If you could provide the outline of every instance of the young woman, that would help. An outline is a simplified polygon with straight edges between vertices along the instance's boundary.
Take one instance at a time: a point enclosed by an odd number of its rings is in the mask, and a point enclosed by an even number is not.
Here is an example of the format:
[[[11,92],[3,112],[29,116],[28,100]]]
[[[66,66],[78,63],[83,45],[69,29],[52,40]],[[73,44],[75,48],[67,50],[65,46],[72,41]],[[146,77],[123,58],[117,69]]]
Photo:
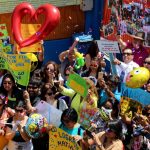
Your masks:
[[[58,93],[56,88],[53,86],[54,87],[50,88],[43,87],[41,93],[41,99],[45,101],[54,107],[62,111],[63,111],[68,108],[67,104],[66,103],[63,99],[59,100],[57,100],[56,95],[57,97],[57,93]]]
[[[96,80],[98,77],[98,72],[102,71],[101,70],[101,67],[100,66],[97,58],[96,57],[91,60],[91,65],[90,63],[89,69],[82,72],[81,71],[81,76],[84,77],[89,77],[90,76],[95,77]]]
[[[88,149],[91,145],[96,144],[96,150],[123,150],[124,147],[122,141],[121,142],[122,130],[122,124],[120,120],[113,120],[108,123],[108,129],[107,127],[106,131],[101,132],[97,134],[93,133],[92,132],[93,138],[89,139],[87,139],[86,134],[85,134],[83,142],[84,144],[83,143],[84,147],[84,150]]]
[[[8,119],[7,124],[8,124],[6,129],[6,133],[5,135],[6,139],[10,142],[8,142],[8,147],[7,145],[8,150],[14,150],[18,149],[25,150],[32,150],[33,148],[31,141],[27,134],[25,132],[23,128],[26,124],[28,117],[26,114],[26,111],[24,107],[24,104],[21,100],[15,108],[15,113],[14,117]]]
[[[95,58],[96,56],[99,60],[101,58],[101,54],[100,54],[98,46],[96,42],[94,41],[92,41],[92,42],[88,49],[86,54],[85,55],[85,59],[86,69],[88,70],[91,64],[91,60]]]
[[[45,65],[43,71],[43,82],[46,83],[50,83],[54,81],[54,80],[58,80],[58,66],[55,62],[51,61],[48,61]]]
[[[3,78],[1,87],[0,89],[3,94],[4,92],[4,94],[7,98],[6,97],[6,102],[7,106],[13,109],[14,109],[18,102],[23,99],[23,92],[19,89],[17,87],[15,83],[15,81],[12,75],[10,74],[5,74]]]

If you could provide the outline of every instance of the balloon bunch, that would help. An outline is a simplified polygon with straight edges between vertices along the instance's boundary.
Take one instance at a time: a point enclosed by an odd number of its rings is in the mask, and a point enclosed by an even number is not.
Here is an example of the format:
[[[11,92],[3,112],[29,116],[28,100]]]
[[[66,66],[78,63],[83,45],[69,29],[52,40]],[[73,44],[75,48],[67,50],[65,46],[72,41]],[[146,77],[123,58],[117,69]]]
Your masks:
[[[37,114],[35,113],[31,115],[28,119],[25,127],[25,131],[28,135],[29,137],[33,138],[37,138],[41,137],[46,133],[48,125],[48,123],[45,117],[44,118],[41,114]]]

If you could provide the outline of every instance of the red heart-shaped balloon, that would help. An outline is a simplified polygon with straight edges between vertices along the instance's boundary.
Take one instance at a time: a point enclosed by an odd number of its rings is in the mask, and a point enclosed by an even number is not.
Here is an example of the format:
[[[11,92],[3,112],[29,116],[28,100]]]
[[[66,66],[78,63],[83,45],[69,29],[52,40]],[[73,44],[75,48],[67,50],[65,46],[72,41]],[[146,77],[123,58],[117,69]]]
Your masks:
[[[50,4],[47,4],[41,5],[36,11],[32,5],[26,2],[24,2],[16,6],[12,14],[12,20],[11,18],[12,24],[12,31],[14,39],[16,42],[20,47],[20,48],[28,46],[33,44],[39,41],[44,39],[58,24],[60,20],[60,13],[58,9],[54,6]],[[28,38],[27,39],[23,39],[21,33],[21,21],[26,14],[29,14],[31,18],[37,20],[37,19],[40,14],[44,14],[45,16],[45,20],[40,29],[34,34]]]

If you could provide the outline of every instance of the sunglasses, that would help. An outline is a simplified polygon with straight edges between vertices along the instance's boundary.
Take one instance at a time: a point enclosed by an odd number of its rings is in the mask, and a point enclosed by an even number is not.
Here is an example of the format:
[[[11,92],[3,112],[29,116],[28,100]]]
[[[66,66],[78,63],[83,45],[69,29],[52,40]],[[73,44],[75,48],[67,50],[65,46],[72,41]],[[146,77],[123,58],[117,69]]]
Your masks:
[[[33,89],[37,89],[39,87],[29,86],[28,87],[28,88]]]
[[[96,64],[92,64],[89,66],[94,67],[98,67],[98,65]]]
[[[7,84],[11,85],[13,83],[11,82],[5,82],[2,84]]]
[[[53,95],[52,91],[51,93],[47,93],[45,94],[50,96]]]
[[[146,64],[150,65],[150,62],[146,62],[145,60],[144,64]]]
[[[131,53],[123,53],[123,55],[128,55],[126,56],[134,55]]]
[[[47,72],[49,69],[50,72],[54,72],[55,71],[49,68],[46,68]]]
[[[18,113],[23,113],[24,111],[24,109],[15,109],[15,112],[17,113],[20,112]]]

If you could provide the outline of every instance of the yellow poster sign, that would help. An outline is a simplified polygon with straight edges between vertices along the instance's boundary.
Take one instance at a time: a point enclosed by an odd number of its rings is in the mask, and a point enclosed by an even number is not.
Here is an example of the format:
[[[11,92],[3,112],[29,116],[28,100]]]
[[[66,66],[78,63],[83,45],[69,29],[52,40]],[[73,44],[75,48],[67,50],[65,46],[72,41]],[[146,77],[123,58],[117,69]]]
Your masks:
[[[41,26],[40,24],[21,24],[21,32],[23,39],[26,39],[31,36],[36,32],[38,31]],[[32,45],[22,48],[21,49],[20,51],[18,44],[17,46],[16,46],[18,51],[25,52],[38,52],[42,50],[41,43],[39,42],[37,43],[36,43]]]
[[[137,101],[130,99],[132,98],[125,97],[121,97],[120,107],[121,113],[120,111],[121,115],[126,115],[130,118],[132,118],[135,112],[136,113],[141,113],[142,111],[142,104]]]
[[[75,73],[74,74],[70,74],[68,79],[67,82],[67,86],[68,86],[81,95],[81,96],[86,97],[88,93],[89,86],[86,82],[86,80],[79,75]]]
[[[59,128],[53,127],[51,131],[49,133],[49,150],[81,150],[81,146],[80,148],[79,146],[76,142],[73,137],[61,129]]]
[[[7,54],[3,52],[0,52],[0,69],[4,69],[9,70],[18,84],[25,86],[27,86],[29,81],[30,76],[31,62],[31,61],[26,54]],[[31,53],[30,55],[32,55]]]

